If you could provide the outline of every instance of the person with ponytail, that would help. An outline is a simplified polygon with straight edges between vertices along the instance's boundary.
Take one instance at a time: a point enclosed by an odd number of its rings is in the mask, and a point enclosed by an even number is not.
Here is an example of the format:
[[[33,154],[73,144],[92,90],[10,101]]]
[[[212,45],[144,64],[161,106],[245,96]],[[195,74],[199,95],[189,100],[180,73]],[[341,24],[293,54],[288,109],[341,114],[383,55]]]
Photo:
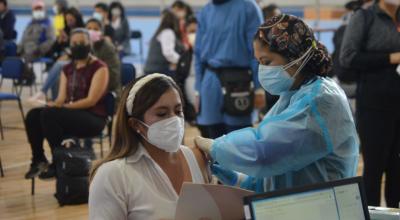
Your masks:
[[[268,113],[258,127],[254,128],[250,127],[235,131],[214,140],[197,137],[195,141],[198,147],[204,151],[215,162],[210,169],[225,184],[238,186],[260,192],[277,190],[351,177],[355,175],[358,163],[359,142],[351,110],[343,90],[331,79],[326,76],[331,66],[331,60],[325,47],[316,40],[312,30],[305,22],[294,16],[283,14],[271,18],[258,28],[253,44],[255,56],[259,63],[258,77],[262,87],[271,94],[280,96],[279,100]]]
[[[184,134],[183,98],[180,90],[172,78],[164,74],[154,73],[140,78],[128,85],[123,92],[116,116],[115,135],[111,151],[104,159],[94,166],[90,177],[89,204],[89,219],[175,219],[175,211],[179,194],[184,182],[203,183],[209,183],[209,176],[206,169],[207,165],[200,151],[196,148],[192,149],[182,145]]]

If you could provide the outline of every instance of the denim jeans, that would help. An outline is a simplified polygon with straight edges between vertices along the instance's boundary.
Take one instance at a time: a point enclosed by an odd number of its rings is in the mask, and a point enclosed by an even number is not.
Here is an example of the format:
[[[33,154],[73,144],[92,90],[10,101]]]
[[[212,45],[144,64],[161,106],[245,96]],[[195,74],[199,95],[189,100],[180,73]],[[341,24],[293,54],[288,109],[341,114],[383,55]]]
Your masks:
[[[59,61],[55,62],[48,72],[48,76],[46,80],[41,89],[42,92],[46,94],[49,89],[51,89],[52,97],[54,100],[57,96],[58,92],[58,84],[60,76],[61,73],[64,66],[70,62],[71,61]]]

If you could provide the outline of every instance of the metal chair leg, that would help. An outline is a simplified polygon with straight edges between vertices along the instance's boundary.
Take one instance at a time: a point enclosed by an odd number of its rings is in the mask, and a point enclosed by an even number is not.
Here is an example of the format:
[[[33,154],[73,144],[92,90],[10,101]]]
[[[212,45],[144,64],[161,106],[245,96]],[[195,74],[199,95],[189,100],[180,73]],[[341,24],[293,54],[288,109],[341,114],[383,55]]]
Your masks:
[[[100,140],[100,155],[102,159],[103,157],[103,138],[101,133]]]
[[[4,177],[4,172],[2,164],[1,157],[0,158],[0,169],[1,177]]]
[[[31,195],[34,195],[35,193],[35,178],[31,178]]]
[[[4,140],[4,134],[3,127],[1,119],[1,114],[0,116],[0,130],[1,140]]]

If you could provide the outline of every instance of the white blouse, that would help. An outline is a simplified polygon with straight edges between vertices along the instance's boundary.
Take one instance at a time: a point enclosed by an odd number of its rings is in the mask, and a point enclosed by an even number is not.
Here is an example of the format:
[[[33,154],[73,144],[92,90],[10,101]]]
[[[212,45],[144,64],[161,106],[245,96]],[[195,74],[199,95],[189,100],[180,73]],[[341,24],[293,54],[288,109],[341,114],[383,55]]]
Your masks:
[[[179,60],[180,56],[175,50],[176,42],[176,37],[174,31],[171,29],[164,29],[164,30],[160,32],[160,33],[157,37],[157,39],[160,43],[163,56],[165,57],[168,62],[175,64],[177,64]]]
[[[173,186],[165,172],[161,168],[150,156],[143,146],[140,146],[135,154],[125,158],[112,161],[105,163],[99,167],[90,187],[89,200],[89,219],[103,220],[124,219],[146,220],[159,219],[174,219],[178,196]],[[205,183],[204,178],[201,171],[194,154],[188,147],[181,146],[181,149],[190,169],[193,183]]]

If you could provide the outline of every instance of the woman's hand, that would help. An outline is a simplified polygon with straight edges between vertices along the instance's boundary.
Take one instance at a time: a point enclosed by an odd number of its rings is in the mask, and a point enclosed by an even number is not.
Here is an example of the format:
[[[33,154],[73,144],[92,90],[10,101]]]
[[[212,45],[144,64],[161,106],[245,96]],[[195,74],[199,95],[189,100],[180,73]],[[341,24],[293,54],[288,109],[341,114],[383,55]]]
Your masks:
[[[395,52],[397,53],[391,53],[390,56],[390,63],[393,64],[400,64],[400,52]]]
[[[205,138],[198,136],[195,139],[195,143],[196,147],[197,147],[202,151],[208,155],[210,154],[212,146],[214,142],[214,140],[212,139]]]
[[[46,106],[49,107],[61,107],[64,105],[56,102],[50,101],[46,103]]]

